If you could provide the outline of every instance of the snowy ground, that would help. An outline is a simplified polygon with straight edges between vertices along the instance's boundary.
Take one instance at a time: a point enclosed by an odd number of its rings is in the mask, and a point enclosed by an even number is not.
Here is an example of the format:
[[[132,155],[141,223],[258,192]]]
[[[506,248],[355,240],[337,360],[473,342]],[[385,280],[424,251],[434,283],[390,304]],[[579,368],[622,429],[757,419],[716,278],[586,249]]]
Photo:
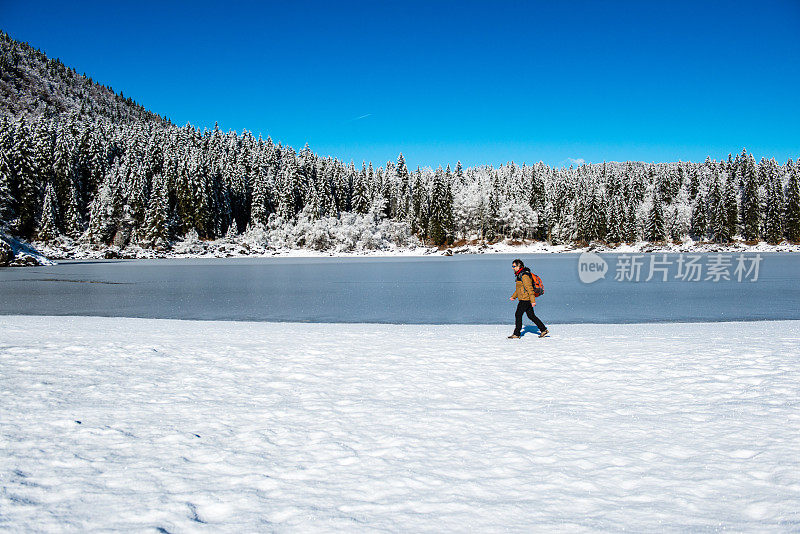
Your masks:
[[[550,338],[505,339],[510,327],[244,323],[105,318],[4,316],[0,318],[0,530],[49,532],[126,529],[157,532],[354,531],[456,532],[539,531],[799,531],[800,522],[800,321],[737,323],[620,325],[556,325]]]

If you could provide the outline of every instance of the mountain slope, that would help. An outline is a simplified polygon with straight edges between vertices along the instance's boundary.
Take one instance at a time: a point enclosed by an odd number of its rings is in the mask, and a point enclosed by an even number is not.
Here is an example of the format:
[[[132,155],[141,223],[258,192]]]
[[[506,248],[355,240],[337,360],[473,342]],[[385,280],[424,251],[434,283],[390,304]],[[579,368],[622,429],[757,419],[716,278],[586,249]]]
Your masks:
[[[26,43],[17,41],[0,30],[0,114],[15,117],[36,118],[40,117],[49,118],[64,114],[74,114],[83,119],[103,117],[119,122],[144,121],[167,122],[164,118],[147,110],[133,100],[115,92],[109,87],[102,85],[66,66],[58,59],[50,59],[42,52]]]

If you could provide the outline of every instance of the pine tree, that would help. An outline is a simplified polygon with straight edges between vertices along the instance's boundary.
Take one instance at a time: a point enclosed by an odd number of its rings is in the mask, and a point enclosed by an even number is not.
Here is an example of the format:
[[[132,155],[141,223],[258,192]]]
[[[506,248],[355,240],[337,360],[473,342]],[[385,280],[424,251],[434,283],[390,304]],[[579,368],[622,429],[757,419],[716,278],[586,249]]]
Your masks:
[[[298,171],[294,153],[288,152],[282,155],[278,180],[278,203],[277,210],[279,215],[286,220],[294,218],[297,213],[296,197],[296,193],[298,178]]]
[[[143,234],[144,238],[144,243],[153,247],[163,247],[166,243],[168,239],[168,228],[167,224],[168,216],[168,192],[166,180],[162,175],[158,174],[153,177],[153,183],[146,216]]]
[[[785,188],[784,227],[785,236],[789,241],[794,242],[800,241],[800,180],[798,176],[800,170],[796,168],[790,174]]]
[[[729,222],[728,215],[729,212],[726,199],[730,196],[726,194],[727,187],[721,190],[717,189],[720,185],[716,183],[715,190],[712,190],[711,202],[715,202],[712,205],[711,231],[713,238],[716,242],[722,243],[729,242],[733,236]]]
[[[605,223],[606,215],[604,210],[602,196],[596,185],[593,185],[588,193],[584,198],[581,203],[580,215],[578,219],[578,239],[587,242],[604,239],[606,232],[606,227]]]
[[[56,195],[52,184],[48,183],[45,193],[42,209],[42,214],[37,233],[37,236],[40,241],[47,242],[54,240],[58,236],[57,225],[57,218],[58,220]]]
[[[723,203],[722,207],[723,211],[725,229],[724,234],[726,242],[731,240],[737,234],[738,216],[737,191],[738,189],[736,182],[733,176],[729,176],[729,178],[726,182],[723,194]]]
[[[250,211],[251,217],[251,222],[261,226],[266,227],[269,214],[268,201],[269,197],[268,178],[267,172],[263,165],[259,165],[255,172],[255,177],[253,185]]]
[[[13,173],[13,179],[18,197],[17,210],[19,217],[19,223],[18,232],[25,237],[32,236],[36,225],[37,198],[36,183],[36,170],[34,166],[32,142],[31,136],[25,121],[20,119],[17,123],[14,139],[14,145],[11,157]]]
[[[632,204],[628,204],[625,208],[625,220],[623,228],[624,232],[624,238],[625,242],[630,243],[636,242],[639,237],[639,227],[637,218],[636,209]]]
[[[320,219],[324,214],[321,201],[321,193],[315,180],[311,180],[307,188],[305,205],[303,211],[310,216],[312,220]]]
[[[622,241],[623,233],[623,215],[619,199],[615,195],[612,199],[607,211],[605,240],[611,243],[618,243]]]
[[[689,174],[689,182],[687,186],[687,190],[690,201],[694,201],[699,193],[700,182],[698,172],[696,168]],[[707,157],[705,165],[710,165],[710,158]]]
[[[4,221],[9,221],[13,218],[15,211],[14,199],[12,191],[13,170],[10,161],[10,153],[11,144],[10,133],[5,129],[8,125],[7,119],[4,116],[0,132],[0,226]]]
[[[70,146],[69,133],[61,129],[56,141],[53,165],[53,182],[55,186],[56,195],[59,199],[58,212],[62,215],[59,226],[61,230],[70,235],[76,234],[79,223],[79,216],[75,193],[75,170],[73,152]]]
[[[691,219],[690,228],[692,236],[696,239],[703,240],[707,237],[708,227],[709,225],[706,213],[705,199],[701,195],[697,195],[693,204]]]
[[[443,226],[446,236],[446,244],[452,244],[454,240],[454,225],[453,206],[454,200],[452,187],[453,179],[449,163],[446,168],[443,180],[444,189],[442,203],[442,220]]]
[[[73,238],[77,238],[81,234],[82,230],[81,216],[78,204],[78,199],[79,195],[74,180],[71,179],[67,185],[64,194],[66,198],[62,201],[63,209],[60,219],[60,227],[63,233]]]
[[[440,166],[434,175],[430,201],[430,217],[428,223],[428,234],[434,245],[439,246],[444,245],[447,240],[447,231],[445,219],[446,201],[446,194],[443,173]]]
[[[117,186],[121,173],[117,164],[109,170],[91,204],[88,233],[87,237],[91,243],[99,245],[109,243],[114,234],[118,220],[121,214],[120,197]]]
[[[500,195],[500,185],[497,173],[492,173],[491,184],[489,191],[488,198],[485,211],[482,215],[482,223],[481,235],[482,239],[494,240],[497,236],[499,228],[498,227],[500,204],[501,200]]]
[[[402,152],[398,157],[397,164],[395,168],[395,174],[397,185],[397,192],[395,201],[396,205],[394,217],[399,220],[404,220],[408,217],[408,213],[410,209],[410,197],[409,199],[410,183],[409,174]]]
[[[649,242],[658,242],[666,240],[666,227],[662,202],[657,192],[655,192],[652,199],[652,206],[649,213],[646,230],[646,237]]]
[[[324,216],[338,218],[340,215],[336,207],[336,202],[334,192],[334,184],[338,166],[338,162],[334,159],[327,158],[321,173],[322,178],[320,182],[322,190],[321,200],[322,204],[321,208],[323,211]],[[372,170],[370,164],[370,171]]]
[[[767,188],[766,201],[764,209],[764,227],[762,235],[768,243],[776,243],[780,242],[783,236],[783,230],[784,198],[782,185],[777,173],[772,173],[769,177],[766,186]]]
[[[741,196],[741,221],[742,235],[745,240],[753,240],[758,238],[759,234],[761,210],[761,202],[759,196],[758,182],[755,169],[749,162],[744,168],[743,185]]]
[[[418,167],[414,175],[412,190],[412,203],[413,219],[411,225],[411,232],[423,238],[427,238],[428,217],[425,200],[426,197],[423,185],[421,172]]]
[[[363,214],[368,213],[371,205],[367,190],[367,182],[369,174],[365,169],[363,173],[355,177],[353,188],[353,209],[356,213]],[[371,169],[371,162],[370,164],[370,171]]]
[[[35,125],[33,137],[33,164],[36,187],[42,187],[46,184],[52,183],[53,177],[53,153],[54,151],[53,138],[49,128],[49,123],[43,120],[39,120]]]

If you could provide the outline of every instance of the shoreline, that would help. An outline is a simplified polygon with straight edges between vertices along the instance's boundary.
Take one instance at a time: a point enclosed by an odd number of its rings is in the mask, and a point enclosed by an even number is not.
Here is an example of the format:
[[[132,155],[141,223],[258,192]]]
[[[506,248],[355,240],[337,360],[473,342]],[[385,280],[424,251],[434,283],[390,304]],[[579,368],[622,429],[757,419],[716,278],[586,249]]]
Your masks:
[[[282,320],[278,321],[262,320],[174,318],[131,316],[89,315],[79,315],[25,314],[21,313],[7,314],[0,313],[0,322],[29,318],[78,321],[87,320],[112,321],[118,320],[131,321],[146,321],[192,323],[206,323],[224,328],[232,327],[238,324],[255,327],[259,325],[297,327],[315,326],[327,328],[332,327],[352,328],[357,327],[410,328],[505,328],[514,320],[503,323],[404,323],[382,322],[304,321]],[[560,328],[569,329],[587,327],[637,327],[648,328],[667,325],[674,326],[701,326],[724,325],[762,323],[773,323],[783,322],[800,324],[800,319],[784,318],[773,319],[769,318],[760,319],[704,320],[695,321],[681,320],[677,321],[627,322],[558,322],[548,321],[548,325],[556,325]],[[523,330],[524,334],[537,339],[536,335]]]
[[[171,251],[160,251],[133,246],[122,249],[111,247],[96,249],[85,247],[59,247],[37,242],[32,243],[36,250],[49,260],[116,259],[181,259],[204,258],[302,258],[325,257],[357,258],[370,257],[408,257],[509,254],[580,254],[586,252],[619,254],[672,253],[796,253],[800,252],[800,245],[786,242],[771,244],[764,242],[750,244],[740,241],[724,244],[688,241],[678,243],[661,244],[641,241],[633,244],[608,245],[600,242],[582,246],[573,244],[555,245],[539,242],[512,244],[505,242],[490,244],[473,244],[437,248],[420,246],[410,247],[395,247],[384,249],[365,249],[353,251],[320,251],[308,248],[293,248],[253,250],[236,243],[210,241],[178,242]]]

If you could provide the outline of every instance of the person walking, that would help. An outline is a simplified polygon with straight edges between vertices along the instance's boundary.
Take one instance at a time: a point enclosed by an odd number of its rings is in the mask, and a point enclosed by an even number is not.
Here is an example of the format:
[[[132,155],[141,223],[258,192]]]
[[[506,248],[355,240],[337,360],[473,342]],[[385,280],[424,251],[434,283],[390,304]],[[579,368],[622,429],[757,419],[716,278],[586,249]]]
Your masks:
[[[516,286],[514,294],[510,298],[511,301],[518,299],[518,303],[515,315],[515,329],[513,334],[507,337],[510,339],[520,339],[522,330],[522,321],[523,315],[527,313],[528,317],[536,324],[539,329],[539,337],[543,337],[548,334],[548,330],[544,324],[534,313],[535,299],[533,278],[530,269],[526,267],[521,259],[516,259],[511,263],[515,273]]]

